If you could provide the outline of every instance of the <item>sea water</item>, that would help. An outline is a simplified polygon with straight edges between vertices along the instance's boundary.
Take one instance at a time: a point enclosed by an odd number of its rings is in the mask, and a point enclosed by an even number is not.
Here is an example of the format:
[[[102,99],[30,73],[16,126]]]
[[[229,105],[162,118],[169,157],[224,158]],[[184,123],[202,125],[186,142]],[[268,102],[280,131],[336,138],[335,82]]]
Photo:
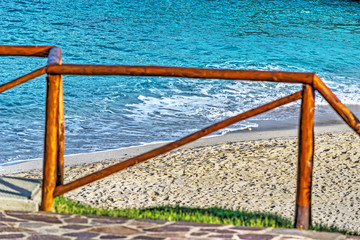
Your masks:
[[[104,0],[73,1],[65,0],[0,0],[0,45],[57,45],[63,49],[63,63],[182,66],[191,67],[311,72],[316,72],[345,104],[357,107],[360,103],[360,2],[325,0],[260,1],[246,0],[240,1],[218,0],[209,1],[195,0],[146,0],[142,1]],[[158,141],[174,140],[218,121],[300,90],[300,84],[279,84],[263,82],[209,80],[152,77],[92,76],[64,76],[64,90],[66,137],[66,154],[97,151],[137,145]],[[41,157],[43,149],[45,89],[45,75],[0,95],[0,163]],[[47,59],[20,57],[0,57],[0,84],[4,83],[45,65]],[[255,128],[269,120],[297,121],[299,102],[298,102],[234,125],[217,133],[248,128]],[[324,100],[317,94],[317,106],[326,105]],[[318,107],[317,111],[328,111]]]

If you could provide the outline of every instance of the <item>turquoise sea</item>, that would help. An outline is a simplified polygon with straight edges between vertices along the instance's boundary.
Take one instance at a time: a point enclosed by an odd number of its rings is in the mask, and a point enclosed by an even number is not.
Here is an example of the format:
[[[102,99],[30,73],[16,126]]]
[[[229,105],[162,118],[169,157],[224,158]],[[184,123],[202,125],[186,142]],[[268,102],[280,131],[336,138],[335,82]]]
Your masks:
[[[183,66],[192,67],[269,70],[316,72],[331,88],[344,103],[355,108],[360,106],[360,1],[312,0],[273,0],[265,1],[195,0],[191,1],[177,0],[112,1],[106,0],[71,1],[67,0],[0,0],[0,45],[57,45],[63,49],[63,63]],[[296,85],[252,82],[146,77],[100,77],[64,76],[64,91],[66,127],[66,154],[97,151],[131,146],[153,142],[177,139],[205,126],[299,90],[302,86]],[[45,76],[43,76],[0,95],[0,163],[13,162],[18,160],[42,157],[44,123]],[[0,57],[0,84],[4,83],[45,65],[47,59],[19,57]],[[286,122],[297,121],[299,103],[294,103],[264,115],[242,122],[222,131],[217,134],[249,127],[255,128],[267,121],[280,120]],[[327,114],[326,103],[317,95],[318,119]]]

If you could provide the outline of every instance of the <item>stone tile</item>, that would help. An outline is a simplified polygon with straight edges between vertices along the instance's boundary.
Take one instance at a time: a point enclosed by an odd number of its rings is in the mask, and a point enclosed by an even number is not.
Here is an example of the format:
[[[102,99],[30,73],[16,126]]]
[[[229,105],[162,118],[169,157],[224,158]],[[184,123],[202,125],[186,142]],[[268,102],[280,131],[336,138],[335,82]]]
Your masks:
[[[209,234],[208,232],[193,232],[189,235],[192,236],[205,236]]]
[[[0,234],[0,239],[21,239],[25,237],[25,235],[23,234]]]
[[[208,236],[208,238],[212,238],[225,239],[233,239],[233,235],[223,234],[219,234],[221,235],[217,234],[217,235],[212,234]]]
[[[163,240],[166,238],[152,237],[147,236],[143,235],[145,236],[137,236],[132,239],[141,240]]]
[[[212,224],[204,223],[188,222],[176,222],[170,225],[179,226],[186,226],[203,227],[208,227],[212,228],[215,227],[226,226],[222,224]]]
[[[33,228],[38,229],[36,228],[46,227],[44,226],[48,227],[52,225],[51,224],[39,222],[21,222],[19,225],[20,228]]]
[[[70,223],[88,223],[89,221],[88,219],[84,218],[67,218],[63,220],[65,221],[63,222]]]
[[[138,230],[122,226],[109,226],[105,227],[98,227],[92,228],[89,230],[87,231],[92,232],[94,232],[107,234],[112,235],[132,235],[142,233],[138,231]]]
[[[72,229],[77,230],[89,228],[93,227],[90,225],[81,225],[74,224],[70,225],[64,225],[59,228]]]
[[[167,221],[161,220],[157,220],[145,219],[135,219],[138,221],[146,222],[150,222],[158,224],[165,224],[169,222]]]
[[[61,236],[76,237],[77,240],[84,240],[93,238],[99,236],[99,234],[98,233],[86,232],[78,232],[74,233],[70,233],[64,234]]]
[[[76,239],[144,239],[155,240],[172,239],[170,240],[185,239],[209,240],[218,239],[234,239],[253,240],[261,239],[270,240],[276,239],[293,240],[309,239],[313,240],[320,239],[335,240],[347,239],[360,240],[360,237],[356,236],[347,238],[341,234],[306,231],[302,231],[294,229],[286,229],[258,228],[238,226],[229,226],[218,224],[195,223],[189,222],[169,222],[161,220],[157,221],[145,219],[130,219],[99,216],[86,216],[40,212],[32,212],[0,211],[0,239],[21,239],[40,240],[44,239],[48,240],[67,239],[71,240]],[[267,234],[259,234],[263,230]],[[192,229],[197,231],[188,232]]]
[[[37,213],[41,213],[47,215],[51,215],[62,216],[66,217],[69,216],[67,217],[78,216],[83,216],[81,215],[72,214],[66,213],[62,213],[52,212],[40,211]]]
[[[61,235],[66,233],[70,233],[75,231],[77,230],[72,229],[60,228],[54,227],[51,227],[47,228],[42,228],[37,231],[42,234],[47,234],[52,235],[50,234],[57,235]]]
[[[33,235],[29,237],[28,236],[27,240],[71,240],[70,238],[62,237],[51,235]]]
[[[307,234],[307,232],[305,231],[294,229],[288,229],[278,228],[274,228],[270,230],[269,233],[279,234],[286,235],[302,236],[306,236]]]
[[[304,240],[304,238],[303,237],[293,236],[283,236],[282,235],[281,240]]]
[[[99,238],[101,239],[120,239],[127,238],[127,236],[115,235],[104,235]]]
[[[9,210],[5,210],[4,213],[6,215],[16,214],[21,215],[28,215],[29,213],[31,214],[34,212],[22,211],[17,211]]]
[[[241,226],[236,226],[229,228],[235,230],[251,231],[260,231],[266,229],[266,228],[257,227]]]
[[[185,237],[187,233],[188,232],[162,232],[158,233],[149,233],[148,236],[153,237],[168,238],[172,239],[176,238],[180,238],[185,239]]]
[[[130,220],[128,219],[122,218],[106,217],[102,217],[104,216],[94,218],[92,215],[90,218],[91,219],[91,223],[106,224],[113,224],[117,223],[119,224],[126,223]]]
[[[275,237],[274,235],[264,234],[241,234],[243,235],[238,235],[238,237],[242,240],[270,240],[274,238]]]
[[[339,233],[332,233],[322,232],[308,231],[293,229],[289,229],[275,228],[268,232],[269,233],[280,234],[285,235],[289,235],[305,237],[315,239],[323,239],[332,240],[345,239],[343,235]]]
[[[178,227],[170,225],[166,225],[166,226],[152,228],[144,229],[144,231],[153,232],[187,232],[191,229],[187,227]]]
[[[0,227],[0,233],[11,232],[21,232],[30,233],[34,233],[34,231],[29,229],[14,227]]]
[[[130,226],[133,226],[139,228],[150,228],[159,226],[158,227],[163,226],[163,224],[154,223],[149,221],[139,221],[137,218],[136,220],[130,221],[125,225],[132,227]]]
[[[0,222],[24,222],[24,220],[16,219],[3,216],[0,217]]]
[[[229,234],[234,234],[238,232],[236,232],[231,230],[223,229],[210,228],[206,229],[207,228],[201,228],[200,231],[205,231],[213,233]]]
[[[61,222],[57,217],[56,215],[52,216],[41,214],[32,213],[24,214],[21,212],[10,211],[6,211],[6,212],[9,216],[18,218],[26,220],[35,221],[39,221],[43,222],[60,224]]]

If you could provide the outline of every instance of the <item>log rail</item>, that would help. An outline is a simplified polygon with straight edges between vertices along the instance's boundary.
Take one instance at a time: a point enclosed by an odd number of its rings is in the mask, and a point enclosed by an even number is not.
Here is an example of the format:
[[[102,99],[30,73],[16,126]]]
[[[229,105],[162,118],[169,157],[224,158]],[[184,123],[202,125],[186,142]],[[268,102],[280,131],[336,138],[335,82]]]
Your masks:
[[[41,210],[52,211],[54,197],[59,196],[65,193],[157,156],[196,140],[235,123],[297,100],[302,99],[300,113],[297,184],[294,228],[307,229],[311,223],[311,198],[314,146],[314,118],[315,90],[319,92],[346,123],[360,136],[360,121],[336,96],[315,73],[295,72],[263,71],[195,68],[152,66],[100,65],[62,64],[61,48],[54,46],[20,46],[0,45],[0,56],[24,56],[43,57],[48,59],[47,65],[7,83],[0,85],[0,93],[47,73],[47,85],[46,102],[43,177]],[[224,120],[214,124],[180,139],[140,155],[131,158],[71,182],[64,184],[63,179],[65,138],[63,93],[62,80],[62,75],[109,75],[132,76],[156,76],[207,79],[261,81],[303,84],[303,90]]]

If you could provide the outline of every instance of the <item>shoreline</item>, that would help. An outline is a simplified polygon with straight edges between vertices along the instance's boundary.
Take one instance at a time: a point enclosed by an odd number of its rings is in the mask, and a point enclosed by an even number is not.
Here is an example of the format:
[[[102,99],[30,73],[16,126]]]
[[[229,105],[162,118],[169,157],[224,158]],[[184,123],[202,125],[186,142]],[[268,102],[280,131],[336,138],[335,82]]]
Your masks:
[[[200,147],[216,145],[224,143],[271,139],[274,138],[282,138],[297,137],[298,133],[298,124],[293,122],[279,126],[278,121],[272,120],[259,121],[264,123],[259,125],[259,127],[250,129],[233,131],[220,135],[213,135],[207,136],[185,145],[177,149]],[[127,159],[154,149],[171,142],[172,141],[164,141],[129,147],[86,153],[73,154],[64,156],[64,166],[73,166],[91,163],[97,163],[105,161],[119,161]],[[41,157],[37,159],[22,160],[1,164],[0,165],[0,175],[10,174],[42,169],[43,160]],[[328,124],[320,124],[315,122],[315,135],[326,133],[339,133],[351,131],[353,130],[344,123]]]
[[[299,117],[297,112],[291,119],[263,120],[256,119],[256,116],[249,119],[259,127],[254,127],[249,129],[235,130],[222,134],[216,134],[204,137],[179,148],[190,147],[205,146],[230,142],[254,140],[267,139],[277,137],[292,137],[297,136]],[[80,153],[65,155],[65,166],[69,166],[87,163],[92,163],[117,159],[123,159],[135,156],[161,146],[172,141],[162,141],[158,142],[153,142],[140,145],[107,150],[84,153]],[[328,104],[322,105],[316,105],[315,124],[315,134],[334,132],[352,131]],[[42,168],[43,160],[42,158],[18,160],[12,162],[0,163],[0,175],[33,170]],[[349,109],[357,116],[360,116],[360,105],[348,105]],[[270,113],[266,112],[265,115]]]
[[[161,206],[177,206],[206,208],[217,207],[226,209],[267,212],[276,214],[289,219],[293,219],[295,206],[298,144],[295,130],[278,131],[268,139],[224,142],[215,145],[187,146],[167,153],[131,167],[65,194],[67,198],[89,205],[102,208],[141,208]],[[360,143],[358,136],[355,132],[345,131],[338,126],[316,128],[314,164],[312,195],[312,213],[313,222],[348,230],[360,232],[360,203],[359,199],[360,185],[359,155]],[[66,166],[64,179],[66,183],[110,166],[122,159],[115,159],[96,163],[86,162],[78,165]],[[40,169],[10,175],[14,176],[39,179],[43,175]],[[255,131],[240,135],[254,135]],[[266,135],[270,131],[258,133]],[[327,133],[331,128],[333,132]],[[292,138],[288,133],[293,133]]]

